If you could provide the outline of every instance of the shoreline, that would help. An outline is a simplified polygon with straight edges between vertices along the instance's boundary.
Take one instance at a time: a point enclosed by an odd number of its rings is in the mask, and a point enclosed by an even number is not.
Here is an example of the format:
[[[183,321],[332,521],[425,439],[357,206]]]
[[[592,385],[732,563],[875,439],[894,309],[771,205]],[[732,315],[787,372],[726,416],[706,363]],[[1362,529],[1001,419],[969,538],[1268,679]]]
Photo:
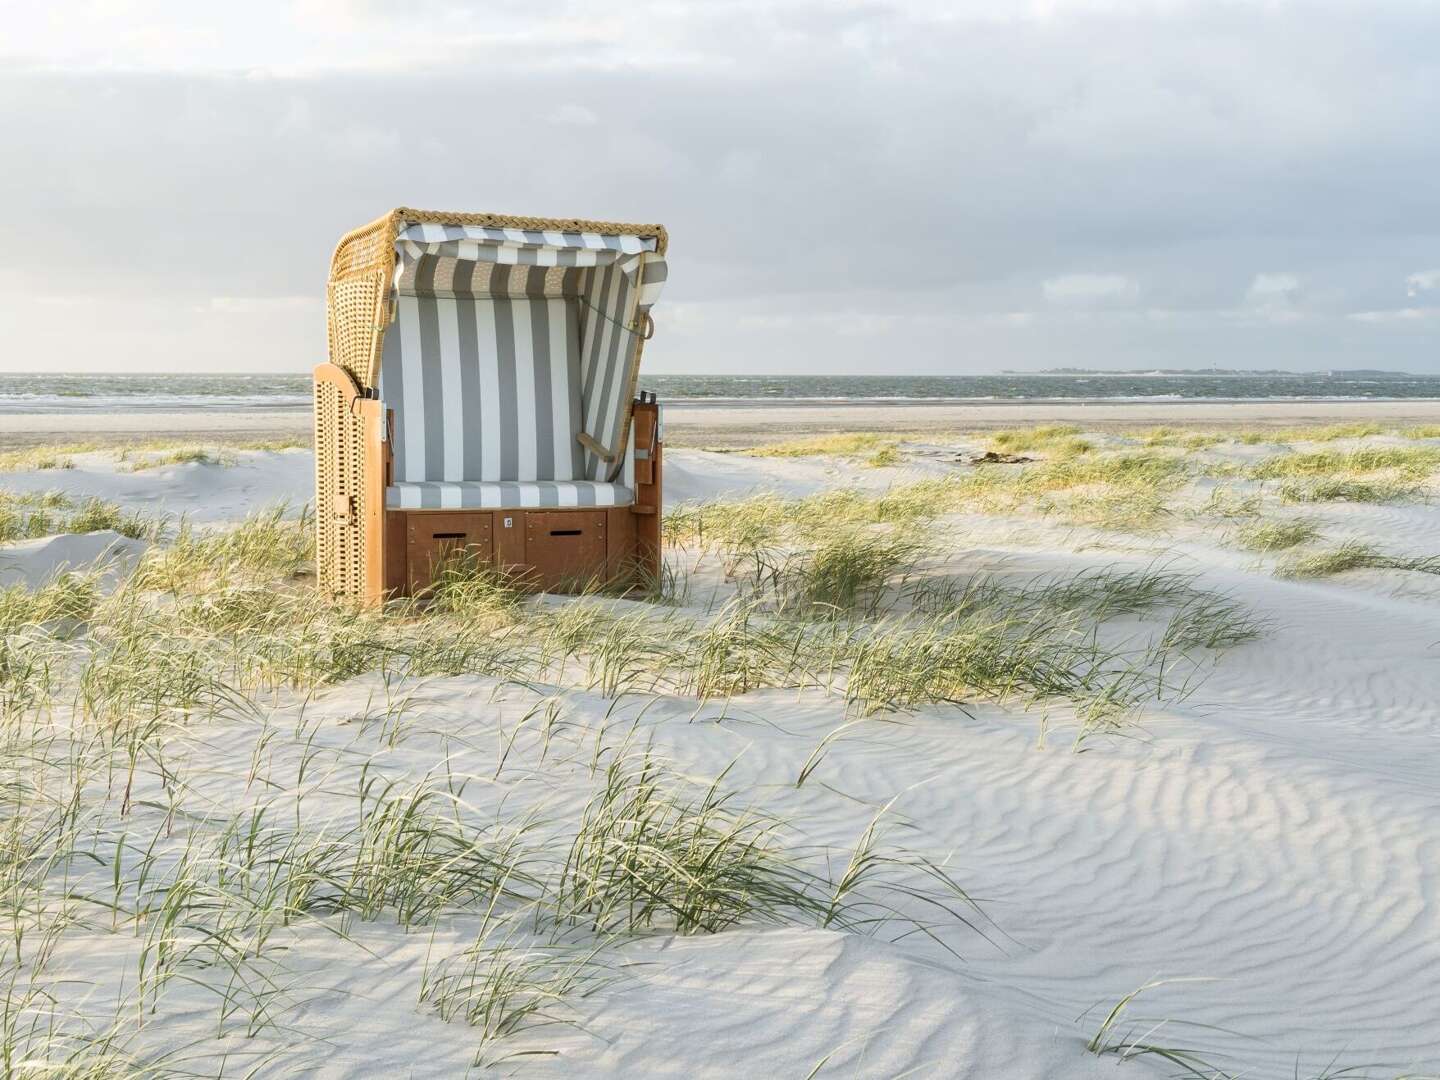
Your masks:
[[[1151,402],[1059,399],[1043,401],[994,401],[955,403],[875,401],[684,403],[665,406],[666,441],[673,446],[751,446],[801,436],[853,432],[939,433],[1067,423],[1098,430],[1121,430],[1165,426],[1218,430],[1370,422],[1403,426],[1440,423],[1440,399],[1326,400],[1297,401],[1206,399]],[[312,429],[309,409],[110,410],[0,414],[0,450],[86,442],[113,447],[139,440],[201,441],[221,445],[258,440],[307,437]]]

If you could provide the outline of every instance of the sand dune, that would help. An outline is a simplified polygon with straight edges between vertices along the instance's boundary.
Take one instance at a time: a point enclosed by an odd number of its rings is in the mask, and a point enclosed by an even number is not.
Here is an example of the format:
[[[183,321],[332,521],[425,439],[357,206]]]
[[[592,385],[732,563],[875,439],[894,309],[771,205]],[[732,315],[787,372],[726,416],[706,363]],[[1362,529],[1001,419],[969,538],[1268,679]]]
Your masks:
[[[500,1074],[553,1076],[822,1076],[1061,1077],[1176,1075],[1177,1065],[1150,1055],[1096,1057],[1084,1049],[1113,1003],[1140,987],[1130,1038],[1199,1050],[1213,1067],[1250,1078],[1431,1075],[1440,1070],[1440,611],[1430,576],[1374,568],[1320,581],[1277,578],[1274,559],[1238,550],[1214,525],[1177,519],[1163,532],[1126,535],[1013,513],[961,514],[945,520],[946,554],[930,568],[1022,583],[1108,568],[1193,573],[1195,587],[1239,599],[1267,629],[1194,668],[1194,693],[1148,704],[1120,736],[1073,746],[1068,705],[927,705],[844,726],[843,705],[823,690],[764,689],[709,703],[669,692],[612,698],[561,679],[515,682],[470,674],[391,683],[367,673],[312,696],[277,692],[259,716],[210,720],[179,735],[165,755],[186,765],[185,819],[216,818],[263,805],[313,826],[345,812],[365,775],[413,783],[440,770],[468,777],[466,813],[483,822],[532,814],[557,849],[593,794],[596,748],[631,734],[685,775],[724,782],[777,817],[796,852],[849,851],[880,811],[885,841],[940,865],[982,903],[972,929],[950,918],[931,936],[891,926],[871,936],[812,926],[746,926],[689,937],[655,931],[619,941],[605,957],[605,979],[572,1003],[567,1024],[523,1030],[498,1045]],[[273,974],[286,985],[284,1022],[253,1037],[213,1041],[214,994],[197,982],[174,984],[143,1031],[161,1047],[205,1041],[205,1053],[318,1076],[460,1075],[476,1053],[473,1033],[416,1002],[426,966],[472,941],[477,919],[468,914],[407,932],[386,919],[351,922],[342,936],[313,921],[293,927]],[[270,499],[303,500],[311,478],[308,454],[241,452],[233,465],[185,465],[125,474],[99,454],[69,470],[5,475],[9,490],[61,489],[221,524]],[[862,469],[825,459],[780,460],[677,450],[666,464],[671,503],[739,497],[762,489],[796,497],[851,484],[871,491],[946,468],[917,453],[906,468]],[[1333,539],[1364,538],[1413,556],[1435,552],[1440,511],[1426,502],[1306,507]],[[137,948],[134,935],[78,932],[63,939],[54,965],[97,1014],[122,994]],[[0,573],[35,584],[45,570],[115,553],[118,538],[94,533],[0,547]],[[146,836],[171,813],[163,775],[142,769],[125,829]],[[552,701],[565,719],[545,737],[530,719]],[[1268,448],[1216,447],[1214,460],[1255,461]],[[1104,633],[1135,636],[1139,625],[1121,619]],[[718,568],[701,558],[696,580],[718,580]],[[918,918],[926,903],[899,898],[896,905]],[[129,558],[145,545],[118,541]]]

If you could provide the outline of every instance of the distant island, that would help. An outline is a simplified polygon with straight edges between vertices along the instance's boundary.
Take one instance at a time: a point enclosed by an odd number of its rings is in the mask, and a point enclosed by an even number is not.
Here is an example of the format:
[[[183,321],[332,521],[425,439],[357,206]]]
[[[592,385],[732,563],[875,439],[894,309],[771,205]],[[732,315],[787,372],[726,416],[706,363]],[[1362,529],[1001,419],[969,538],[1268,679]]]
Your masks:
[[[1357,378],[1414,378],[1413,373],[1368,369],[1332,369],[1323,371],[1301,372],[1276,369],[1181,368],[1098,369],[1074,367],[1060,367],[1033,371],[1003,370],[1001,374],[1014,375],[1157,376],[1255,377],[1260,376],[1305,378],[1328,377]]]

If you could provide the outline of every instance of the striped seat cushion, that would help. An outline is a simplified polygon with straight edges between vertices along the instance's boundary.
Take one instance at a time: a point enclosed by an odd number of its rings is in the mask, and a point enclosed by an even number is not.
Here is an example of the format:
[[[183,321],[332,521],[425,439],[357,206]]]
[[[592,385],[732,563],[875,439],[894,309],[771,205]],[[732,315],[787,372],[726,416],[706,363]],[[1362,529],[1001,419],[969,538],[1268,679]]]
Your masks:
[[[508,297],[483,299],[463,295],[439,296],[400,292],[396,322],[385,333],[380,382],[381,396],[395,414],[393,450],[395,480],[407,483],[569,481],[584,475],[583,451],[576,438],[582,423],[578,300],[572,297]]]
[[[399,480],[386,489],[386,505],[388,509],[491,509],[565,507],[613,507],[630,505],[633,500],[632,490],[620,484],[580,481],[557,482],[547,481],[518,482],[442,481],[407,482]]]

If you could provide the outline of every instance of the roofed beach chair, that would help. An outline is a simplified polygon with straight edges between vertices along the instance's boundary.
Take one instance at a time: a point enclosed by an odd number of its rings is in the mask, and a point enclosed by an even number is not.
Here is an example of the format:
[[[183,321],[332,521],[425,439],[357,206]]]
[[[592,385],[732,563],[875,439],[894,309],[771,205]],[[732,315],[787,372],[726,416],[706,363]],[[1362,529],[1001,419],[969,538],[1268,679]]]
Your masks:
[[[426,590],[435,567],[458,548],[552,591],[592,582],[640,583],[659,575],[662,444],[660,410],[652,395],[635,396],[643,344],[654,333],[650,312],[665,279],[667,236],[663,226],[420,211],[401,208],[343,236],[334,255],[328,287],[329,362],[314,368],[318,579],[325,593],[369,603]]]

